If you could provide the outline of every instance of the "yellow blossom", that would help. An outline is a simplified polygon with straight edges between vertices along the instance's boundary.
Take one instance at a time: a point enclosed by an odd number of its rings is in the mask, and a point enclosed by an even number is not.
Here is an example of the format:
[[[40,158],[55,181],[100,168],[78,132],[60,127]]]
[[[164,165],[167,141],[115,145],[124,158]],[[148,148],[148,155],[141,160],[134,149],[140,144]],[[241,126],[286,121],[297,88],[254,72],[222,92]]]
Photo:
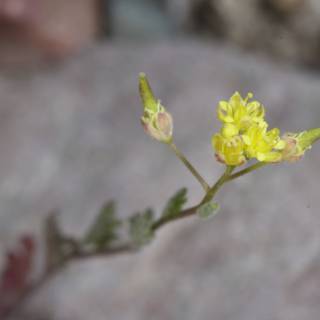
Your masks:
[[[229,137],[233,136],[237,134],[242,134],[246,130],[252,125],[255,124],[263,126],[265,125],[264,117],[265,113],[264,108],[260,102],[256,101],[248,101],[253,98],[253,94],[250,92],[244,100],[239,93],[240,92],[235,92],[229,100],[230,101],[220,101],[217,110],[218,118],[223,124],[222,133],[225,137]]]
[[[244,153],[244,144],[240,136],[236,136],[229,138],[224,137],[222,134],[218,133],[212,137],[212,144],[216,152],[217,160],[227,165],[234,166],[238,166],[244,164],[246,160]]]
[[[267,132],[267,125],[262,127],[257,125],[252,125],[242,136],[243,141],[245,145],[245,154],[248,159],[255,158],[260,161],[265,162],[277,162],[281,161],[282,157],[282,151],[285,147],[286,143],[279,138],[280,131],[277,127]]]
[[[268,125],[264,118],[265,114],[264,108],[260,102],[256,101],[249,101],[254,96],[250,93],[244,99],[237,91],[228,101],[221,101],[218,105],[218,118],[222,123],[221,132],[213,136],[213,144],[218,160],[228,165],[240,165],[249,160],[254,158],[262,162],[278,162],[283,160],[283,154],[287,143],[279,137],[280,132],[277,128],[267,131]]]

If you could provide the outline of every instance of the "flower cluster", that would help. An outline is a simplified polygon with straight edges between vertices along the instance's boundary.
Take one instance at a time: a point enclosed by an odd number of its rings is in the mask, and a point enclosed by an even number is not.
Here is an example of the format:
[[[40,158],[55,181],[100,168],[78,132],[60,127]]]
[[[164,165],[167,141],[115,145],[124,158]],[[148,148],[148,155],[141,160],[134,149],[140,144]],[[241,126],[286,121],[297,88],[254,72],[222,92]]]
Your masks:
[[[263,105],[257,101],[249,101],[254,96],[250,93],[244,99],[237,91],[228,101],[221,101],[218,105],[218,118],[222,123],[222,127],[219,133],[215,134],[212,138],[212,143],[215,150],[217,159],[221,162],[231,166],[238,166],[243,164],[248,160],[253,158],[263,162],[278,162],[282,160],[282,153],[286,146],[286,142],[280,138],[280,131],[276,128],[268,131],[268,125],[265,119],[265,111]]]
[[[229,166],[239,166],[246,163],[249,159],[255,159],[261,162],[270,163],[276,163],[282,161],[294,162],[302,158],[305,152],[311,148],[313,143],[320,139],[320,128],[312,129],[297,133],[287,133],[280,137],[280,131],[278,128],[268,129],[268,124],[265,119],[265,109],[261,103],[252,99],[253,95],[250,93],[244,98],[236,91],[228,101],[220,101],[218,105],[217,112],[218,118],[221,122],[222,126],[219,132],[213,135],[212,139],[212,143],[218,161]],[[143,115],[141,119],[142,124],[147,134],[159,141],[170,145],[178,156],[183,158],[183,161],[190,170],[191,165],[177,149],[173,143],[173,120],[171,115],[154,95],[147,78],[144,73],[140,73],[139,78],[139,89],[143,107]]]

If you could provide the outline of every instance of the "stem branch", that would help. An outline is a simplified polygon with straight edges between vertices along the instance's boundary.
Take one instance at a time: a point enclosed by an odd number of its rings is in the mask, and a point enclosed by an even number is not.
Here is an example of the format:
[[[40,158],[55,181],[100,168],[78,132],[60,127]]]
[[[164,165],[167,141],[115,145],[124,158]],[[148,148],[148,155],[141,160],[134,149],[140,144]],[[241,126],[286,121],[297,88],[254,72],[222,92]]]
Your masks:
[[[205,192],[208,192],[210,188],[208,184],[204,179],[198,172],[194,167],[187,159],[184,155],[176,146],[172,141],[169,145],[176,155],[183,163],[187,168],[193,175],[198,181],[201,185]]]
[[[104,256],[102,257],[126,253],[134,252],[138,250],[129,243],[125,243],[116,247],[103,249],[99,249],[91,251],[83,251],[78,246],[74,246],[74,250],[62,261],[62,263],[47,271],[35,282],[29,285],[17,300],[15,304],[2,315],[4,318],[12,315],[17,312],[27,299],[38,291],[58,274],[70,263],[74,261]],[[171,217],[161,217],[157,220],[156,220],[152,226],[152,230],[155,232],[165,225],[173,221],[182,219],[196,214],[199,207],[200,207],[207,202],[212,200],[220,188],[226,183],[259,168],[263,167],[266,163],[259,162],[247,168],[232,174],[235,167],[231,166],[227,166],[224,173],[221,176],[211,188],[209,186],[194,168],[186,159],[173,143],[169,144],[176,154],[198,180],[206,192],[206,194],[203,198],[197,205],[181,211],[179,215]]]
[[[231,181],[246,174],[263,167],[268,164],[265,162],[258,162],[246,168],[235,173],[231,175],[227,178],[227,181]]]
[[[216,194],[217,192],[222,186],[225,182],[227,182],[232,172],[235,168],[234,166],[227,166],[224,173],[223,174],[217,181],[209,190],[206,195],[200,203],[201,205],[212,200]]]

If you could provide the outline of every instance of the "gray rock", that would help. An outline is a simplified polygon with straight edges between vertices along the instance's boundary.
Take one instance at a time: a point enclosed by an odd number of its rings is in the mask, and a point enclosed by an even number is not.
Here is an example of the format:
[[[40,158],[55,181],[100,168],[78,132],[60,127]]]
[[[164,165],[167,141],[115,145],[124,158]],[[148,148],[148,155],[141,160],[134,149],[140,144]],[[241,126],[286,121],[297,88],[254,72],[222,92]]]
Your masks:
[[[215,116],[215,106],[220,99],[227,98],[236,90],[253,92],[268,108],[267,118],[273,126],[292,131],[319,126],[320,79],[232,49],[189,42],[185,43],[165,43],[155,46],[137,47],[119,44],[98,47],[58,68],[0,76],[0,142],[1,150],[0,173],[0,225],[1,245],[4,249],[20,232],[33,232],[39,235],[42,222],[48,212],[58,207],[64,230],[79,236],[88,225],[99,207],[106,199],[117,198],[122,218],[137,210],[152,205],[159,210],[169,196],[182,186],[189,187],[190,206],[201,197],[200,187],[167,148],[145,136],[139,122],[141,111],[137,90],[137,73],[144,70],[149,76],[155,91],[174,116],[176,143],[210,182],[217,178],[223,168],[214,161],[209,136],[219,128]],[[71,265],[28,303],[22,314],[14,319],[40,318],[65,319],[155,319],[214,319],[225,320],[316,319],[320,311],[319,300],[320,271],[319,164],[320,149],[318,145],[300,163],[293,165],[276,165],[262,170],[225,187],[218,197],[221,208],[216,218],[205,221],[193,217],[162,229],[153,243],[138,254],[76,263]]]
[[[166,38],[174,34],[173,24],[169,20],[168,16],[157,1],[153,0],[111,0],[109,5],[110,15],[109,13],[112,36],[119,39],[144,40],[152,40],[156,38]]]
[[[185,29],[196,28],[199,35],[199,29],[237,44],[247,50],[257,50],[283,59],[288,62],[295,63],[302,63],[307,65],[320,66],[319,56],[320,2],[316,0],[245,0],[241,1],[233,0],[173,0],[168,2],[168,9],[175,21],[178,21],[180,26]]]

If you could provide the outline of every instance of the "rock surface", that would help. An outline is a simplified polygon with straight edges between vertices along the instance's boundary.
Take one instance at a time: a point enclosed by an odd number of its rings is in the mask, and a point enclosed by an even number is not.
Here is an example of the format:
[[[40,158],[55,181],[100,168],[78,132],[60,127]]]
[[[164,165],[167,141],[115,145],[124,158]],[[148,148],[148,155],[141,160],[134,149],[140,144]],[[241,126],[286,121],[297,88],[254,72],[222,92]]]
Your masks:
[[[67,1],[61,0],[0,0],[0,65],[26,65],[32,62],[37,62],[45,60],[55,60],[64,58],[72,53],[77,52],[80,48],[90,45],[97,36],[100,17],[98,17],[98,0],[71,0]]]
[[[170,20],[161,0],[110,0],[108,6],[110,21],[111,34],[113,38],[127,39],[136,41],[160,39],[172,37],[175,33],[175,29],[173,24]]]
[[[168,2],[168,7],[174,20],[179,22],[181,27],[186,28],[194,27],[199,35],[199,30],[215,35],[237,44],[248,50],[258,50],[283,59],[288,62],[305,64],[320,67],[320,61],[319,56],[320,48],[319,44],[320,26],[320,2],[316,0],[245,0],[241,1],[233,0],[172,0]]]
[[[229,97],[235,90],[252,91],[268,108],[267,116],[272,125],[291,132],[320,125],[320,79],[232,49],[189,42],[185,43],[165,43],[154,46],[139,47],[117,44],[98,47],[57,68],[0,75],[0,242],[3,250],[21,232],[40,232],[42,221],[48,212],[58,208],[61,213],[61,221],[66,231],[79,235],[83,232],[99,207],[107,199],[114,198],[119,201],[119,209],[123,217],[152,204],[159,210],[168,197],[183,185],[189,187],[190,205],[201,197],[201,189],[185,169],[164,146],[144,135],[139,123],[141,111],[137,91],[137,73],[144,70],[149,76],[157,95],[172,112],[175,120],[176,143],[209,180],[213,181],[221,173],[222,167],[213,160],[209,137],[217,128],[215,105],[220,99]],[[319,166],[320,149],[318,145],[298,164],[269,167],[227,186],[218,196],[222,209],[215,219],[205,221],[195,218],[171,225],[161,231],[154,242],[138,254],[114,258],[100,259],[73,264],[30,302],[18,319],[100,319],[127,320],[158,319],[281,320],[315,320],[319,314],[320,259]]]

